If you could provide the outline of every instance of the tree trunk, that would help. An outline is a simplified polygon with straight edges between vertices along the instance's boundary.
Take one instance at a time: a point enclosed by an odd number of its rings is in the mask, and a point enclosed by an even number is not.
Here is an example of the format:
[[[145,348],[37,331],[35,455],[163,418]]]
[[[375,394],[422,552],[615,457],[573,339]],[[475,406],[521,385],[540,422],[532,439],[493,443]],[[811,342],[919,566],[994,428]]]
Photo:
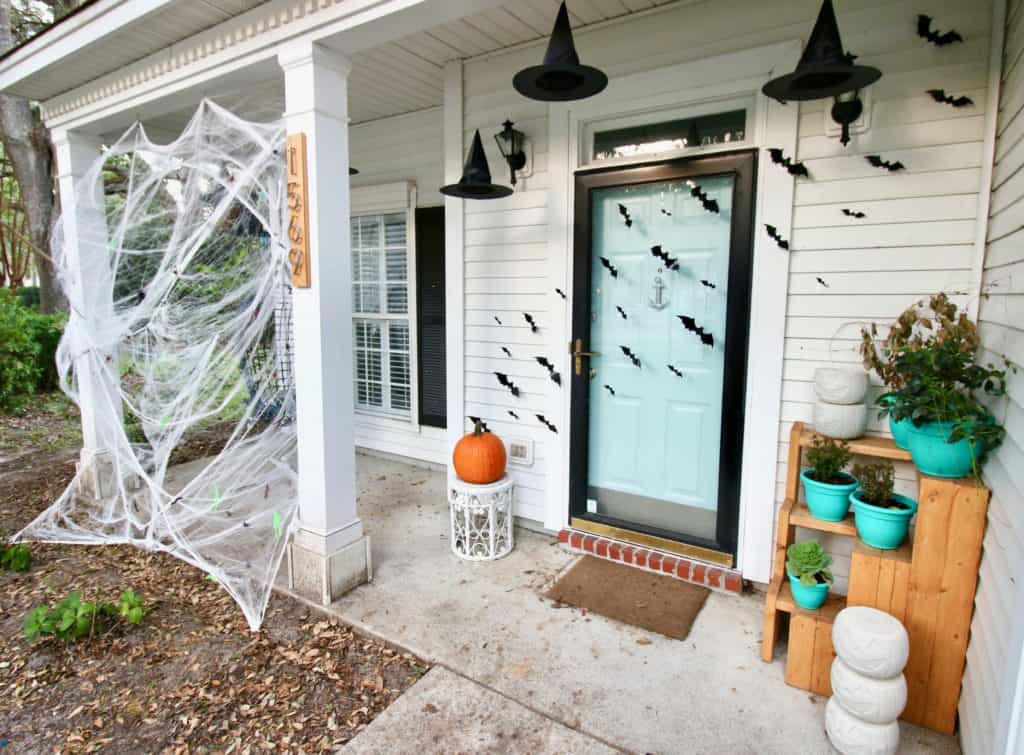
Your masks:
[[[27,99],[0,94],[0,134],[20,188],[27,221],[27,235],[32,247],[33,260],[40,282],[40,306],[43,312],[51,312],[67,308],[67,301],[57,284],[53,262],[50,253],[51,232],[55,221],[57,208],[52,171],[53,158],[49,132]],[[14,47],[11,0],[0,0],[0,55]]]

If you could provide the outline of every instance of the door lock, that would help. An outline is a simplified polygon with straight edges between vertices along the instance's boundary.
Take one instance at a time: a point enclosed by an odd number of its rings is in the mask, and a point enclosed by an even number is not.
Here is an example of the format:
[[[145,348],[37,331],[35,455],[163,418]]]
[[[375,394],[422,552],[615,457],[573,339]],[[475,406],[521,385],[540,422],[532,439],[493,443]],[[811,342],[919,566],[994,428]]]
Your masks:
[[[576,338],[574,349],[570,343],[570,352],[574,358],[574,371],[577,376],[583,375],[583,357],[596,357],[600,356],[600,352],[589,352],[583,351],[583,343],[581,338]]]

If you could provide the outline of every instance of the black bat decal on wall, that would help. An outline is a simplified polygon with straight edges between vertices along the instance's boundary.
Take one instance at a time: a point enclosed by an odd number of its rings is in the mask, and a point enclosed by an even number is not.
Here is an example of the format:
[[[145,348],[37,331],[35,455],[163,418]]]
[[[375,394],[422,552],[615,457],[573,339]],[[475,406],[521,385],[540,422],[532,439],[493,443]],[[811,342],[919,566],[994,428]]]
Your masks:
[[[602,256],[600,259],[602,266],[606,268],[610,273],[613,278],[617,278],[618,274],[617,268],[613,265],[608,258]]]
[[[508,410],[508,414],[515,419],[518,420],[520,419],[518,415],[513,411],[512,410]]]
[[[955,97],[946,94],[944,89],[930,89],[926,91],[937,102],[951,105],[955,108],[959,108],[974,105],[974,101],[969,97],[963,95]]]
[[[705,345],[713,346],[714,342],[713,335],[709,332],[705,331],[703,327],[698,325],[693,317],[684,315],[677,315],[683,325],[687,330],[696,334]]]
[[[626,357],[629,358],[635,367],[640,368],[642,367],[641,361],[636,355],[629,347],[620,344],[620,348]]]
[[[668,363],[667,367],[672,373],[681,378],[683,378],[686,376],[681,371],[674,366]]]
[[[532,315],[528,313],[523,313],[524,318],[530,327],[532,333],[537,333],[539,329]]]
[[[618,208],[620,215],[623,217],[625,226],[630,228],[633,222],[628,209],[624,204],[619,203]]]
[[[560,373],[557,372],[553,363],[544,356],[538,356],[534,358],[540,365],[546,368],[552,381],[559,385],[561,385]]]
[[[487,424],[482,418],[475,416],[466,416],[475,426],[478,422],[484,432],[490,432]]]
[[[494,316],[494,320],[498,323],[496,324],[502,325],[502,321],[496,316]]]
[[[865,158],[872,166],[884,168],[891,172],[905,169],[905,166],[899,161],[890,162],[884,159],[879,155],[866,155]]]
[[[546,419],[545,415],[539,414],[535,415],[539,422],[540,422],[552,432],[557,434],[557,429],[555,425]]]
[[[661,260],[669,270],[678,270],[679,268],[678,260],[672,257],[665,251],[663,249],[661,245],[655,245],[651,247],[651,252],[654,257]]]
[[[829,285],[825,280],[820,277],[816,277],[816,281],[822,286],[825,287],[829,287]]]
[[[624,320],[628,319],[626,312],[625,312],[621,306],[616,305],[616,309],[621,316]]]
[[[564,301],[567,298],[565,293],[559,288],[556,288],[555,291]]]
[[[789,250],[789,242],[781,237],[774,225],[765,224],[765,228],[769,237],[774,240],[779,247],[785,250]]]
[[[852,218],[861,219],[866,217],[865,213],[858,211],[851,210],[847,208],[842,208],[842,213],[847,216]]]
[[[783,166],[790,175],[809,177],[807,169],[803,163],[794,161],[789,158],[784,156],[782,148],[770,148],[768,152],[773,163]]]
[[[507,356],[511,358],[512,354],[508,348],[502,345],[501,350],[506,356]]]
[[[691,195],[700,201],[704,209],[709,212],[716,213],[720,212],[719,206],[716,200],[709,198],[708,194],[702,190],[700,186],[694,183],[691,188]]]
[[[931,27],[933,20],[929,15],[919,14],[917,21],[917,34],[921,37],[937,46],[944,46],[956,42],[962,42],[963,38],[957,31],[952,30],[942,33],[932,30]]]
[[[519,397],[520,393],[520,389],[513,383],[505,373],[495,372],[498,382],[503,386],[509,389],[510,393],[515,397]]]
[[[616,394],[615,390],[609,385],[605,384],[603,387],[608,391],[611,396],[615,396]]]
[[[715,289],[718,287],[717,286],[709,281],[701,278],[700,282],[702,285],[708,288]]]

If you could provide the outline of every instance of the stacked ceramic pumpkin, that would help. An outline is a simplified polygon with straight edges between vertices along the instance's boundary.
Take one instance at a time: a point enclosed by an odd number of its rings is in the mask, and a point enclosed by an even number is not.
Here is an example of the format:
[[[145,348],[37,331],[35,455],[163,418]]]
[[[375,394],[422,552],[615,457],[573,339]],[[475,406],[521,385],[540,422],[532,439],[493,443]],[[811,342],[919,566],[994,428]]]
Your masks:
[[[877,609],[860,606],[847,608],[838,614],[834,623],[832,637],[836,657],[831,668],[830,678],[833,694],[826,707],[825,721],[827,734],[834,747],[844,755],[891,755],[896,752],[899,742],[899,719],[907,700],[907,687],[903,672],[909,653],[909,637],[903,625],[894,617]]]
[[[817,432],[834,438],[845,439],[857,438],[864,434],[867,423],[867,406],[864,402],[868,384],[867,374],[862,370],[835,368],[816,368],[814,375],[814,387],[817,398],[813,412],[813,423]]]

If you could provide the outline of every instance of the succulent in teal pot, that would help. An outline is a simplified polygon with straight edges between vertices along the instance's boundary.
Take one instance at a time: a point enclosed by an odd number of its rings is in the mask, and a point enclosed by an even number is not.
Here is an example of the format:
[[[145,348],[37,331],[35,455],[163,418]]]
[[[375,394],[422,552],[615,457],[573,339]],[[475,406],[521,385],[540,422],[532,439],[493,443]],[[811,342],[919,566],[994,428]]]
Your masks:
[[[810,610],[820,608],[827,598],[830,586],[833,582],[833,577],[829,569],[832,559],[816,541],[804,541],[790,545],[787,551],[787,560],[786,567],[794,600],[800,607]]]
[[[847,514],[850,506],[849,495],[856,489],[858,482],[854,476],[844,470],[851,460],[851,453],[847,443],[818,435],[814,438],[811,447],[807,450],[808,469],[802,471],[800,476],[804,486],[806,502],[811,514],[817,518],[827,521],[842,521]]]
[[[878,549],[891,550],[898,548],[906,538],[910,521],[917,509],[917,502],[894,492],[895,472],[891,461],[853,467],[861,486],[850,495],[858,535],[865,544]]]

